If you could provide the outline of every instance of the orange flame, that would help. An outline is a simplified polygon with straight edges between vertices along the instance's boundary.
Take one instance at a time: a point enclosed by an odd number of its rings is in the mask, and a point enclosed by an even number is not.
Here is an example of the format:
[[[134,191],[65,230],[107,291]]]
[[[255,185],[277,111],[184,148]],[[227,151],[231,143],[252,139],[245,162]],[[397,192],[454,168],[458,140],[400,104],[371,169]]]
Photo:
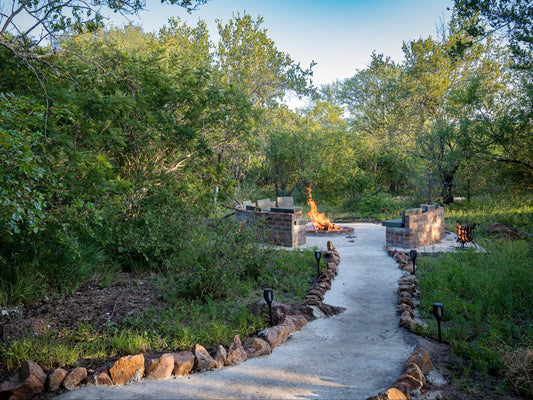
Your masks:
[[[312,198],[311,190],[311,186],[307,188],[308,194],[308,198],[307,203],[311,208],[308,214],[309,218],[310,217],[315,229],[320,230],[334,231],[338,231],[342,228],[340,226],[333,223],[326,217],[324,213],[318,212],[316,203]]]

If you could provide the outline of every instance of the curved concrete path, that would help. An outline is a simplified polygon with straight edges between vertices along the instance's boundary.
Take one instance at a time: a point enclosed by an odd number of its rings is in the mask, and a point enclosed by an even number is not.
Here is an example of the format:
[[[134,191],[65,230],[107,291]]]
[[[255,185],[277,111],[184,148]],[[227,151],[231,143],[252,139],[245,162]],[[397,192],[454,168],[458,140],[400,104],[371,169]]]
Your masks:
[[[345,312],[328,319],[319,319],[310,323],[300,332],[292,336],[288,342],[274,350],[270,356],[252,359],[234,367],[160,381],[144,381],[134,384],[110,387],[98,386],[86,386],[60,396],[60,399],[183,399],[233,399],[237,398],[284,399],[364,399],[388,388],[401,375],[405,361],[413,350],[415,343],[404,330],[398,327],[398,317],[395,312],[397,281],[401,274],[395,261],[382,250],[385,240],[385,228],[379,225],[362,223],[358,224],[346,224],[355,227],[354,238],[350,239],[343,236],[312,236],[307,238],[307,247],[318,247],[325,250],[327,240],[331,240],[337,248],[341,257],[339,272],[324,300],[328,304],[347,307]]]

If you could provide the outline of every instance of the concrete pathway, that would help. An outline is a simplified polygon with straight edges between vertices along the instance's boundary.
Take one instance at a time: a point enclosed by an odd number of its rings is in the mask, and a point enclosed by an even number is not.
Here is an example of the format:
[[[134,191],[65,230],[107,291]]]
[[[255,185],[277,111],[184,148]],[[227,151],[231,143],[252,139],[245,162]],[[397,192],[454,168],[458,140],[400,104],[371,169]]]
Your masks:
[[[339,272],[324,300],[328,304],[347,307],[345,312],[328,319],[320,319],[310,323],[300,332],[292,336],[287,343],[275,349],[270,356],[251,359],[239,365],[219,370],[161,381],[145,381],[135,384],[109,387],[97,386],[87,386],[62,395],[59,399],[139,399],[143,398],[158,399],[233,399],[237,398],[284,399],[364,399],[388,388],[401,375],[405,361],[414,349],[415,340],[398,326],[398,317],[395,312],[397,281],[401,274],[395,261],[382,250],[385,240],[385,228],[375,224],[362,223],[358,224],[346,224],[355,228],[354,239],[343,236],[313,236],[307,238],[307,246],[325,249],[327,240],[331,240],[337,248],[341,257]]]

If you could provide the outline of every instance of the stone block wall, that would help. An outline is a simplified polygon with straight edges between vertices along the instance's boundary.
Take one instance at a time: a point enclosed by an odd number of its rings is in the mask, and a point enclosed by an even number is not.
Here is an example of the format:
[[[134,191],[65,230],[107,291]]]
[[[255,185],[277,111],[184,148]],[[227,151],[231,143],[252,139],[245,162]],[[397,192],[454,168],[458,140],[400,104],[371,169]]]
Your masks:
[[[302,217],[302,211],[299,210],[294,213],[284,213],[260,211],[253,211],[235,208],[235,219],[240,222],[246,223],[252,226],[256,226],[265,231],[265,235],[268,241],[273,244],[286,247],[297,247],[306,243],[306,235],[305,224],[299,224]]]
[[[386,246],[406,248],[418,248],[427,246],[439,242],[445,238],[444,208],[436,205],[420,205],[422,207],[405,210],[403,217],[403,227],[386,227]]]

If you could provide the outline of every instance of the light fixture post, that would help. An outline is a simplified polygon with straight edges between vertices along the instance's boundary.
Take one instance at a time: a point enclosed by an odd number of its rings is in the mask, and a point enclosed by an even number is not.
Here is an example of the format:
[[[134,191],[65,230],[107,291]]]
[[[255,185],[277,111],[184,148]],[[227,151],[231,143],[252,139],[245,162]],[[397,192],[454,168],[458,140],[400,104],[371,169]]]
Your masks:
[[[267,304],[269,311],[269,315],[270,325],[272,328],[273,324],[272,311],[273,291],[271,288],[265,288],[263,294],[265,300]]]
[[[438,330],[438,334],[439,342],[442,342],[441,327],[441,322],[444,311],[443,303],[439,302],[435,302],[434,304],[433,302],[433,314],[436,320],[437,320]]]
[[[416,275],[416,264],[417,254],[417,250],[410,250],[410,257],[412,261],[413,269],[411,275]]]
[[[320,261],[322,254],[323,253],[319,250],[315,250],[315,257],[317,261],[317,277],[320,277]]]

